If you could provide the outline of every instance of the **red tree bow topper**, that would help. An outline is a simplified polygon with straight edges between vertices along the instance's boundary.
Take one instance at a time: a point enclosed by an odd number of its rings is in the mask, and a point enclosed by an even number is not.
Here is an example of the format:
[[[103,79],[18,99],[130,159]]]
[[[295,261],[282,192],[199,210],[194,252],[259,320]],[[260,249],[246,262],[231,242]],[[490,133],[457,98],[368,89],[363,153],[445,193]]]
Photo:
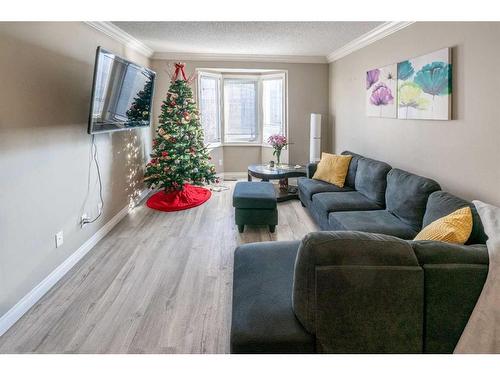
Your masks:
[[[167,71],[171,79],[171,82],[175,82],[178,78],[180,73],[181,77],[182,76],[183,80],[187,82],[189,85],[196,77],[196,72],[194,72],[188,77],[190,78],[187,77],[184,69],[185,69],[185,64],[180,62],[178,62],[174,64],[173,68],[172,69],[170,62],[167,66],[169,67]]]
[[[172,80],[175,81],[177,80],[179,73],[181,73],[182,77],[186,82],[187,80],[187,78],[185,74],[184,67],[185,69],[185,64],[181,63],[175,63],[175,71]]]

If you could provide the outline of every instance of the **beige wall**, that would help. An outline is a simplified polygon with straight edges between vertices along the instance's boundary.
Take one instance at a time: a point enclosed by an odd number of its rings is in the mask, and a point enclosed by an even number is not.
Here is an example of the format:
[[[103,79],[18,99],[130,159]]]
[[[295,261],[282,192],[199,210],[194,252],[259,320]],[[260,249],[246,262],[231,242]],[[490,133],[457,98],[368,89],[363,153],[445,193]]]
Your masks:
[[[246,171],[249,164],[256,164],[262,162],[261,153],[262,147],[256,146],[243,146],[239,147],[235,146],[227,146],[223,148],[224,158],[224,162],[223,168],[224,172],[241,172]]]
[[[500,38],[500,23],[423,23],[419,22],[335,62],[330,65],[330,108],[334,131],[333,143],[337,152],[347,149],[388,162],[393,166],[436,179],[444,189],[467,199],[481,199],[500,206],[500,110],[498,89],[500,85],[500,50],[497,45]],[[365,71],[437,50],[444,47],[453,47],[453,121],[404,120],[368,118],[365,114]]]
[[[291,143],[289,154],[289,162],[303,164],[309,160],[309,124],[311,112],[322,113],[324,117],[324,149],[330,149],[329,141],[331,137],[327,128],[329,73],[327,64],[266,63],[256,62],[216,62],[184,61],[186,65],[186,72],[189,74],[199,68],[221,68],[262,69],[284,70],[288,71],[288,103],[289,137]],[[262,151],[260,147],[252,147],[248,146],[238,147],[224,147],[224,171],[237,172],[246,171],[248,164],[255,163],[260,163],[264,153],[264,161],[268,161],[268,154],[266,150]],[[152,69],[158,73],[158,82],[155,95],[155,113],[160,113],[160,107],[169,86],[169,77],[166,71],[168,62],[164,60],[152,60]]]
[[[271,147],[263,146],[218,146],[210,151],[212,161],[216,167],[217,173],[230,172],[246,172],[249,164],[264,163],[277,159],[273,154],[273,150]],[[288,162],[288,156],[285,149],[283,151],[280,160],[285,163]]]
[[[148,59],[125,48],[84,23],[0,23],[0,161],[0,317],[6,312],[117,213],[142,189],[141,177],[151,139],[151,129],[146,129],[97,135],[96,139],[102,170],[105,202],[103,216],[95,223],[80,229],[79,220],[87,190],[87,177],[89,161],[90,136],[86,134],[95,51],[98,45],[143,65],[149,65]],[[94,186],[86,209],[89,214],[97,213],[97,191]],[[64,245],[56,249],[54,236],[60,230],[64,230]],[[132,147],[138,149],[131,153]]]

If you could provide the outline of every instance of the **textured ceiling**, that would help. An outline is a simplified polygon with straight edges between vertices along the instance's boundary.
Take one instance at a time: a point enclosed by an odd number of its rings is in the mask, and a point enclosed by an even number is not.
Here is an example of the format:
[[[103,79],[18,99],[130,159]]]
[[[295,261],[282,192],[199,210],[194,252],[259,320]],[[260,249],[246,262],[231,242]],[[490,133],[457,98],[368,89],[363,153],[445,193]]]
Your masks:
[[[277,55],[316,56],[325,56],[356,38],[366,33],[381,24],[381,22],[112,22],[117,26],[145,44],[156,52],[195,53],[235,54]]]

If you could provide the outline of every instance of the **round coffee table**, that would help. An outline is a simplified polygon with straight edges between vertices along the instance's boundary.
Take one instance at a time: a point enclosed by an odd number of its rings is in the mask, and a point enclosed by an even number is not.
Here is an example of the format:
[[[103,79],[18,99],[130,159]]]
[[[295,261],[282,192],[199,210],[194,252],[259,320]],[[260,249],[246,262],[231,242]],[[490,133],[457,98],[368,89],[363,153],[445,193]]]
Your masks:
[[[281,180],[276,190],[277,201],[280,202],[292,199],[298,199],[298,187],[288,185],[288,178],[305,176],[307,175],[305,167],[296,168],[294,165],[282,164],[278,166],[271,167],[267,164],[255,164],[248,167],[248,181],[252,181],[252,177],[258,178],[267,181],[275,179]]]

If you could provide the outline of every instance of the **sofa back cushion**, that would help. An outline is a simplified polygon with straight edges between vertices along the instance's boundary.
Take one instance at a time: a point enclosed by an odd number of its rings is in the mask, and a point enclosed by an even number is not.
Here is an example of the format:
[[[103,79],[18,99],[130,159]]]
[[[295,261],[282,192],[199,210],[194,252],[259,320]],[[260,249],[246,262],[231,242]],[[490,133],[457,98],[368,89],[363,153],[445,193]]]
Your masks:
[[[402,221],[416,230],[421,230],[423,219],[426,209],[427,202],[430,194],[440,189],[440,185],[433,180],[423,177],[398,169],[392,169],[387,176],[386,205],[388,210]]]
[[[355,180],[355,189],[369,199],[384,207],[385,205],[385,193],[387,181],[386,182],[387,173],[391,170],[391,166],[386,163],[367,158],[359,158],[357,165],[357,168]]]
[[[481,220],[475,207],[472,203],[462,199],[444,191],[436,191],[429,196],[423,221],[423,225],[426,226],[434,221],[468,205],[471,208],[473,220],[473,225],[472,232],[466,244],[485,244],[488,237],[485,233]]]
[[[351,155],[352,157],[351,161],[349,165],[348,172],[345,181],[345,185],[349,186],[350,187],[355,188],[355,181],[357,168],[359,159],[363,158],[363,156],[352,152],[347,150],[341,153],[341,155]]]

